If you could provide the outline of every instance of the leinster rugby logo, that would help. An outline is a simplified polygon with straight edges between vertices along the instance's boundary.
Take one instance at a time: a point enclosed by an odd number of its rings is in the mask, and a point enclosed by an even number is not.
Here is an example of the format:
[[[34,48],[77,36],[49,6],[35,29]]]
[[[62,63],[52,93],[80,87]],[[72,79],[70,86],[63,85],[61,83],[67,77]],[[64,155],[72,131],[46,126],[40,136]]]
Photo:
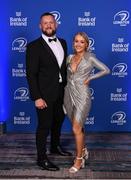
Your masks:
[[[94,89],[93,88],[89,88],[90,90],[91,99],[94,100]]]
[[[95,42],[93,38],[89,37],[89,49],[93,51],[94,50],[95,50],[94,46],[94,42]]]
[[[120,11],[114,15],[114,19],[113,24],[119,24],[121,26],[127,26],[125,25],[129,24],[129,20],[128,22],[129,16],[130,16],[128,11],[127,11],[121,10],[123,11]]]
[[[55,19],[58,24],[62,24],[61,23],[59,20],[61,16],[59,12],[57,11],[51,11],[53,12],[49,12],[54,15]]]
[[[125,117],[126,119],[126,114],[124,112],[120,111],[119,111],[117,112],[116,112],[112,115],[111,119],[111,123],[116,123],[118,125],[124,125],[122,124],[126,123]]]
[[[14,92],[14,99],[16,100],[25,101],[29,99],[29,92],[27,88],[23,87],[19,88]]]
[[[120,77],[123,77],[127,75],[127,71],[126,73],[127,69],[127,64],[123,63],[119,63],[115,65],[112,70],[112,75],[116,75]]]
[[[25,52],[27,43],[27,40],[25,38],[21,37],[16,39],[12,42],[12,50],[21,52]]]
[[[90,89],[91,96],[95,95],[94,94],[94,90],[95,89],[91,88]]]

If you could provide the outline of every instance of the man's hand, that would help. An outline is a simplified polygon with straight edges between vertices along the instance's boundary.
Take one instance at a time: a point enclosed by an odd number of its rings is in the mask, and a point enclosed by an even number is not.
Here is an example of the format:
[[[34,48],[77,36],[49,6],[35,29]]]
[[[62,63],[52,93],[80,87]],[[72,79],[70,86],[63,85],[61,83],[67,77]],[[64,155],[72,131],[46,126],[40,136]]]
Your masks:
[[[47,105],[46,101],[41,98],[36,100],[35,101],[35,106],[39,109],[43,109],[47,107]]]

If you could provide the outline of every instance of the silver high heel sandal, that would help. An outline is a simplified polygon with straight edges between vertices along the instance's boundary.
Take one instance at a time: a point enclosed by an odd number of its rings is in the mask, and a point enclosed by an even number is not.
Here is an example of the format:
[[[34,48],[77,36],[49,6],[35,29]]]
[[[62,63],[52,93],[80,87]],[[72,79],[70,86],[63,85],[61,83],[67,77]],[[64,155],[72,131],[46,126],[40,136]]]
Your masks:
[[[70,173],[75,173],[79,171],[80,169],[85,167],[85,159],[82,157],[78,158],[80,157],[76,157],[76,160],[81,160],[82,161],[79,169],[74,166],[72,166],[69,170]]]
[[[83,153],[82,157],[87,160],[89,157],[89,153],[87,149],[88,148],[83,148],[82,151],[83,152],[82,155]]]

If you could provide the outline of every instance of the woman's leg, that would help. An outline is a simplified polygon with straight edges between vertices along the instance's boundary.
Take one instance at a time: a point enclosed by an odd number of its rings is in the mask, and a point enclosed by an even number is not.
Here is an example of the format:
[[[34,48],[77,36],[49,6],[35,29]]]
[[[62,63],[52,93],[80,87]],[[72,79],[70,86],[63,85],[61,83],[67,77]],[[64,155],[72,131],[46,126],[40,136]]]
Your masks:
[[[83,143],[82,156],[84,159],[88,159],[89,155],[89,152],[86,146],[85,141],[85,135],[84,128],[82,128],[82,131],[84,135],[83,139],[84,145]]]
[[[82,126],[81,127],[80,122],[79,124],[75,118],[74,117],[73,122],[72,127],[73,125],[72,129],[73,127],[73,132],[75,137],[76,149],[76,157],[81,158],[82,156],[82,150],[84,146],[84,132]],[[81,167],[82,159],[76,159],[74,163],[74,167],[78,168],[79,169]]]

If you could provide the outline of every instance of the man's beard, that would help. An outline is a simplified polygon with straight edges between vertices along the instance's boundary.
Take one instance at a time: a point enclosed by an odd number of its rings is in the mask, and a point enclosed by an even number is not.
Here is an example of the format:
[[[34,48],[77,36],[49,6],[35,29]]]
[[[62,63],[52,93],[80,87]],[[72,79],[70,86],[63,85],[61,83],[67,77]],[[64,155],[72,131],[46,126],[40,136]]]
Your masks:
[[[52,30],[52,33],[49,34],[48,32],[42,30],[43,34],[44,34],[49,37],[54,36],[56,34],[56,30]]]

